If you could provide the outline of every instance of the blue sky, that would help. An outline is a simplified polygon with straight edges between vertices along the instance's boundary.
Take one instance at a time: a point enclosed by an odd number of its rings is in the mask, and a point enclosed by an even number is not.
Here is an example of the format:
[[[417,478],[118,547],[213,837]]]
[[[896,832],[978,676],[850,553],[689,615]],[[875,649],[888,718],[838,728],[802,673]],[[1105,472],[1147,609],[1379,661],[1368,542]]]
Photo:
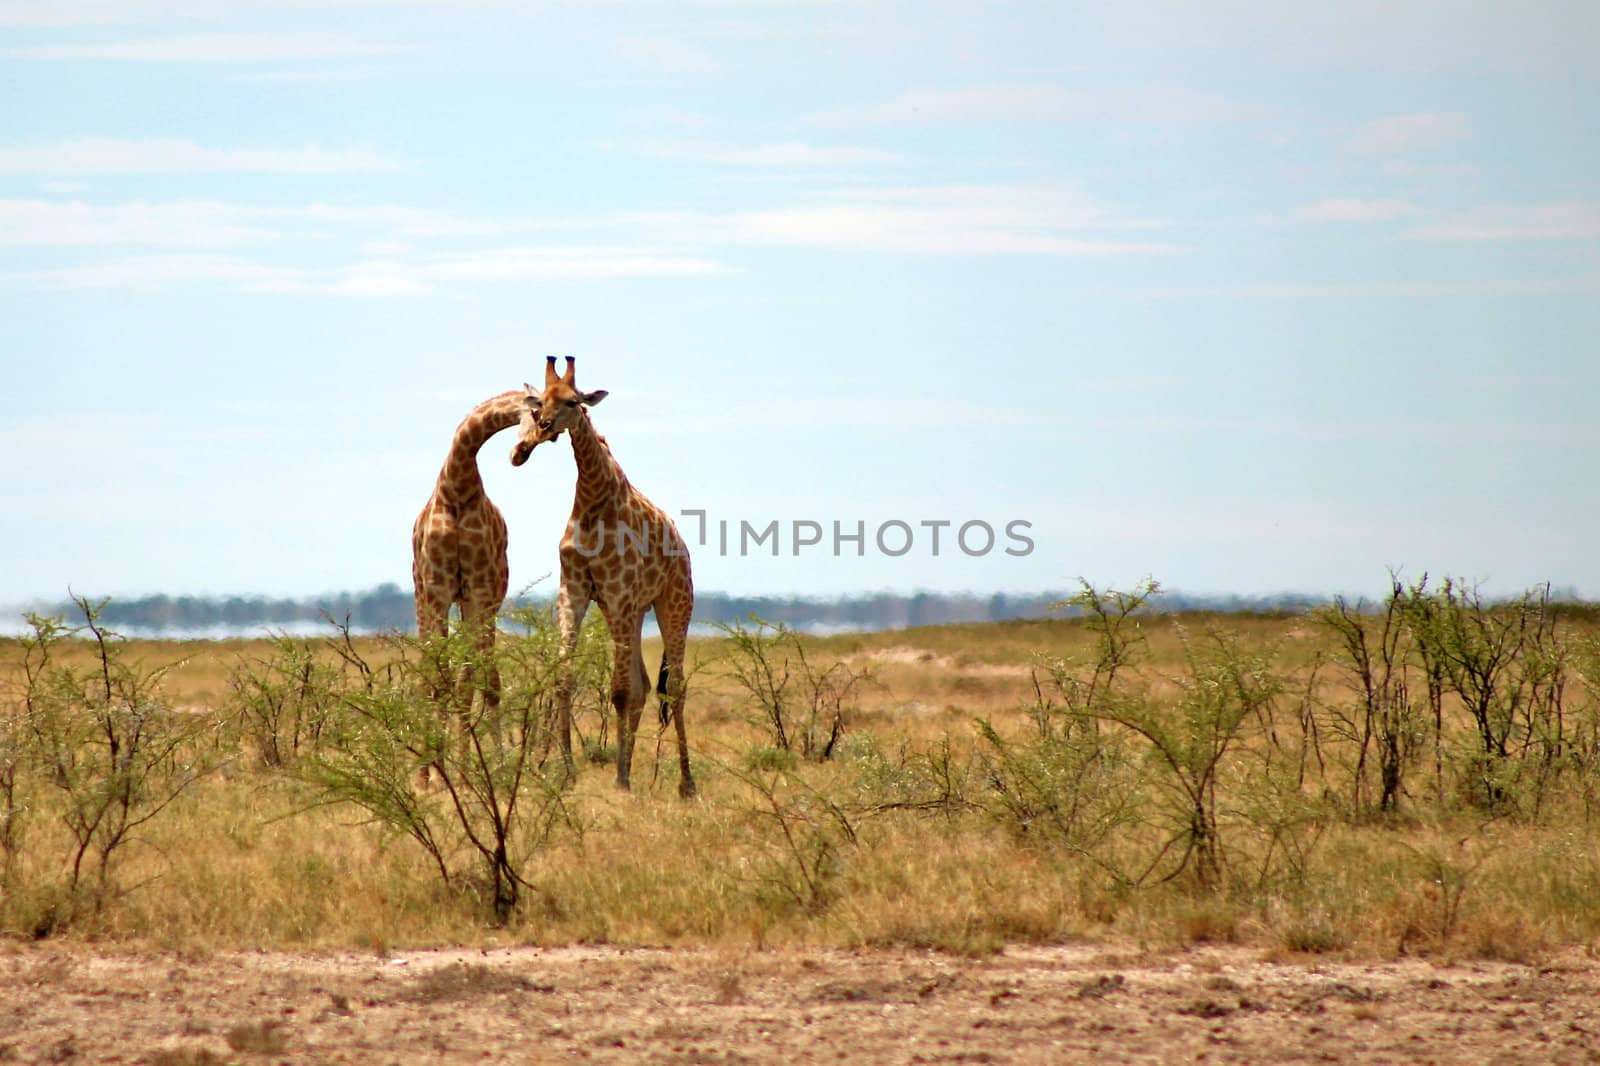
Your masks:
[[[670,512],[706,511],[706,545],[686,517],[699,588],[746,593],[1062,589],[1078,576],[1123,586],[1147,574],[1191,592],[1376,592],[1389,568],[1461,575],[1506,592],[1544,581],[1600,596],[1597,500],[1600,303],[1600,5],[1572,3],[1121,3],[675,2],[511,3],[0,0],[0,604],[77,592],[307,594],[409,580],[409,533],[459,420],[476,401],[539,376],[545,355],[576,355],[580,386],[611,390],[593,417],[633,482]],[[490,492],[510,521],[514,589],[551,572],[574,481],[565,442],[512,470],[506,433],[479,457]],[[738,525],[777,521],[780,553],[739,551]],[[966,522],[995,529],[995,548],[967,555],[950,538]],[[873,540],[896,520],[910,528],[911,550],[889,556]],[[794,550],[794,522],[822,527],[823,545]],[[1006,554],[1012,521],[1025,521],[1031,552]],[[832,551],[832,522],[867,539]]]

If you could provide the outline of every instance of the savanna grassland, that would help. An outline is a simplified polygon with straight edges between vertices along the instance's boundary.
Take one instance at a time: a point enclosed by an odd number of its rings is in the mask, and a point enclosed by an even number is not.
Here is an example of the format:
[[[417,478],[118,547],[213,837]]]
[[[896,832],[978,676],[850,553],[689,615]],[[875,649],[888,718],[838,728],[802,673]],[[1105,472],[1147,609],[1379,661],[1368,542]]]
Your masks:
[[[812,638],[751,622],[692,643],[687,718],[699,798],[679,801],[671,735],[646,708],[628,795],[614,790],[603,627],[587,629],[575,665],[578,771],[570,780],[550,735],[558,646],[547,615],[522,611],[500,639],[498,706],[455,681],[469,656],[460,645],[353,636],[191,643],[119,640],[85,615],[0,645],[0,918],[16,988],[88,987],[116,1000],[115,959],[162,957],[175,971],[266,949],[320,990],[293,1009],[342,1025],[361,1004],[358,973],[390,981],[374,1005],[539,1000],[618,967],[615,987],[631,987],[682,1007],[880,1028],[896,1007],[961,1002],[980,1014],[1014,1006],[1010,1036],[960,1023],[961,1041],[931,1035],[923,1062],[991,1047],[1012,1059],[1066,1017],[1044,1048],[1150,1047],[1150,1056],[1228,1048],[1205,1037],[1252,1020],[1268,1043],[1239,1043],[1235,1057],[1283,1056],[1305,1042],[1271,1027],[1270,966],[1285,962],[1333,987],[1307,1008],[1304,989],[1283,992],[1284,1019],[1337,1006],[1339,1026],[1360,1028],[1405,999],[1505,984],[1552,972],[1539,996],[1557,1031],[1600,1001],[1588,955],[1600,930],[1600,626],[1588,611],[1530,596],[1492,605],[1461,584],[1415,584],[1378,603],[1280,617],[1155,614],[1144,608],[1150,590],[1081,592],[1072,618]],[[604,1058],[633,1040],[665,1055],[721,1061],[747,1045],[689,1026],[675,1037],[611,1004],[616,1046],[568,1023],[561,1047]],[[236,1005],[248,1022],[208,1022],[180,1062],[295,1051],[309,1035]],[[1172,1002],[1127,1014],[1127,1042],[1084,1026],[1147,985]],[[1463,970],[1454,977],[1369,975],[1403,957]],[[1509,1027],[1533,1059],[1567,1044]],[[266,1002],[274,977],[235,984],[242,1003]],[[847,1041],[787,1047],[784,1057],[832,1057]],[[882,1059],[916,1061],[889,1028]],[[381,960],[416,965],[402,975],[431,986],[398,984]],[[138,1032],[148,1062],[163,1031]],[[1569,1019],[1561,995],[1585,997]]]

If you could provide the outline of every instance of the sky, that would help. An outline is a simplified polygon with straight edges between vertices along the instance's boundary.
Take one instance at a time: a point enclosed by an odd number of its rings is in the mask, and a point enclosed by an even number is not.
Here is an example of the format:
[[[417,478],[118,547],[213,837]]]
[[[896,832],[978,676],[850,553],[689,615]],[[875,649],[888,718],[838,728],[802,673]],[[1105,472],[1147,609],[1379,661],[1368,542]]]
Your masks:
[[[879,590],[1028,591],[1156,580],[1190,593],[1382,593],[1389,576],[1455,575],[1507,593],[1541,583],[1600,597],[1597,398],[1600,394],[1600,4],[1573,2],[1021,2],[709,0],[514,3],[411,0],[0,0],[0,603],[153,593],[300,596],[410,581],[410,531],[462,417],[480,400],[540,377],[546,355],[575,356],[579,387],[610,391],[591,415],[633,484],[680,521],[701,590],[826,596]],[[479,454],[483,478],[510,525],[512,589],[548,590],[575,478],[564,440],[513,470],[507,431]]]

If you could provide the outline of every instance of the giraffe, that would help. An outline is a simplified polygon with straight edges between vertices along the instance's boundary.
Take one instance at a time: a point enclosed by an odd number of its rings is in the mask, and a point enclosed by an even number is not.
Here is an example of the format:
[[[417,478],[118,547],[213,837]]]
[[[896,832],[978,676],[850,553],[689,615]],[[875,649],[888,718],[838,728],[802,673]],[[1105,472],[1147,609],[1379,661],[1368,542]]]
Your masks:
[[[604,400],[607,391],[580,392],[574,382],[574,359],[567,356],[565,374],[557,375],[554,357],[548,357],[543,392],[528,384],[511,463],[521,467],[536,446],[569,433],[578,472],[573,509],[560,546],[560,587],[557,610],[563,648],[563,666],[557,689],[558,725],[567,772],[572,775],[571,715],[574,681],[570,660],[588,607],[594,602],[608,623],[613,647],[611,699],[618,723],[617,787],[629,790],[633,750],[641,712],[650,692],[641,649],[641,628],[644,615],[653,608],[663,641],[663,657],[657,683],[662,724],[674,723],[680,769],[679,794],[686,799],[696,792],[689,765],[683,709],[686,685],[684,655],[694,600],[688,549],[670,518],[629,483],[604,438],[594,430],[586,409]]]
[[[455,429],[450,448],[432,494],[418,516],[413,529],[413,573],[418,630],[421,638],[444,636],[452,603],[460,608],[463,627],[486,659],[495,642],[495,620],[508,588],[507,526],[500,512],[487,497],[477,463],[478,450],[492,435],[517,423],[524,407],[524,391],[512,390],[492,397],[475,406]],[[499,703],[500,677],[491,660],[484,690],[486,703],[491,709]],[[463,670],[462,686],[472,683],[471,666]],[[449,685],[448,679],[441,679],[441,691]],[[464,689],[470,704],[470,687]]]

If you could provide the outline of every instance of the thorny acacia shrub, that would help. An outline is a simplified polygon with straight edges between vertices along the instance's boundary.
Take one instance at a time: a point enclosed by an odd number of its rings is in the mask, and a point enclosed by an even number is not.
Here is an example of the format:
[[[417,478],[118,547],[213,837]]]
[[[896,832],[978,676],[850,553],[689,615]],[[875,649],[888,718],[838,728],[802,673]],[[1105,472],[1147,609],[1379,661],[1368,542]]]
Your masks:
[[[226,705],[264,767],[278,769],[292,765],[303,753],[317,750],[339,704],[340,671],[321,654],[320,641],[281,634],[273,640],[270,655],[241,656],[227,680],[230,695]]]
[[[345,641],[346,656],[356,658],[355,681],[340,691],[339,744],[324,746],[302,762],[299,771],[322,803],[347,803],[365,810],[376,822],[420,845],[446,887],[464,887],[484,897],[498,922],[508,921],[532,885],[525,872],[529,860],[559,827],[578,828],[560,787],[560,772],[545,773],[550,753],[549,712],[558,655],[549,615],[526,616],[527,636],[502,640],[487,654],[455,625],[444,638],[389,637],[385,664],[375,669]],[[479,679],[480,686],[498,678],[498,700],[479,690],[436,697],[434,679],[452,674]]]
[[[991,810],[1018,832],[1038,834],[1091,860],[1120,884],[1134,886],[1171,880],[1190,872],[1203,890],[1220,886],[1227,870],[1225,830],[1233,821],[1222,793],[1227,782],[1241,786],[1235,804],[1273,788],[1271,749],[1277,733],[1274,706],[1284,685],[1264,657],[1248,653],[1234,636],[1217,628],[1195,639],[1183,632],[1184,672],[1161,679],[1172,694],[1160,693],[1140,665],[1145,640],[1137,617],[1160,586],[1148,580],[1131,592],[1101,591],[1086,583],[1064,606],[1078,608],[1095,640],[1092,658],[1084,664],[1055,658],[1042,663],[1049,679],[1035,678],[1035,702],[1028,712],[1037,732],[1029,741],[1007,741],[987,722],[978,723],[990,763]],[[1246,764],[1236,756],[1253,738],[1266,758]]]
[[[1425,744],[1431,741],[1437,788],[1433,813],[1539,818],[1566,779],[1592,807],[1597,702],[1592,690],[1580,700],[1574,680],[1591,660],[1593,641],[1577,641],[1563,631],[1545,589],[1493,604],[1456,580],[1431,591],[1425,578],[1408,588],[1398,582],[1379,608],[1338,600],[1312,616],[1333,638],[1333,684],[1321,683],[1321,654],[1294,680],[1282,666],[1282,649],[1249,645],[1219,625],[1194,635],[1173,622],[1183,650],[1181,671],[1154,672],[1144,660],[1139,618],[1155,590],[1153,581],[1127,593],[1085,587],[1065,605],[1076,608],[1095,643],[1085,662],[1045,657],[1035,670],[1031,736],[1004,736],[987,721],[979,722],[990,812],[1024,838],[1084,856],[1124,885],[1150,884],[1190,873],[1200,889],[1303,883],[1331,823],[1359,823],[1373,809],[1392,816],[1412,793]]]
[[[20,640],[21,677],[5,696],[0,722],[0,890],[8,907],[32,908],[35,933],[45,933],[86,911],[99,912],[122,888],[114,874],[118,858],[146,827],[220,760],[213,745],[205,742],[218,723],[205,713],[176,709],[163,695],[160,682],[168,667],[149,668],[129,658],[124,641],[100,622],[101,604],[80,596],[74,600],[84,622],[70,626],[60,617],[27,616],[31,631]],[[94,652],[85,665],[72,665],[56,653],[63,641],[83,637]],[[32,875],[29,893],[18,892],[24,859]]]
[[[748,626],[742,622],[716,624],[728,641],[725,663],[727,672],[746,693],[752,722],[767,731],[773,748],[817,763],[830,759],[847,728],[847,717],[861,689],[874,681],[870,667],[856,668],[839,659],[824,666],[808,653],[802,636],[784,625],[752,616]]]
[[[589,611],[569,661],[573,682],[572,725],[576,742],[587,761],[603,764],[614,763],[616,754],[609,737],[612,714],[609,679],[612,662],[612,650],[608,627],[601,611]],[[518,676],[544,675],[557,662],[562,652],[561,637],[552,604],[509,608],[502,616],[512,629],[502,635],[497,649]],[[556,728],[554,687],[544,687],[537,692],[548,741],[553,741]]]

